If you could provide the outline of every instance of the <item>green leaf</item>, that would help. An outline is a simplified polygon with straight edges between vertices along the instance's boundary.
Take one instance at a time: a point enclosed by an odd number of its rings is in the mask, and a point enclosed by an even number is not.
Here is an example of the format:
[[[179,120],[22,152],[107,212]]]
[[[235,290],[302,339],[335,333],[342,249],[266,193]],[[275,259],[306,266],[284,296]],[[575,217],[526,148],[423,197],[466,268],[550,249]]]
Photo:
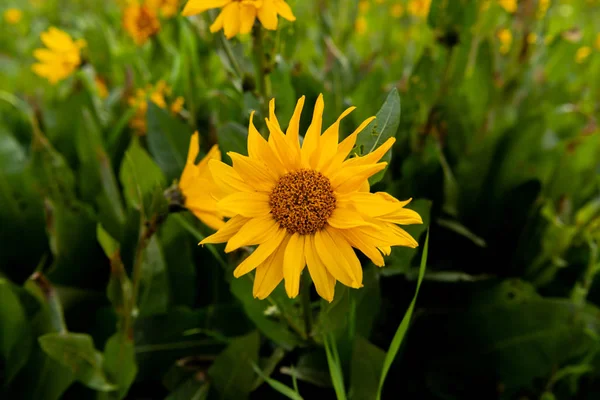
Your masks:
[[[120,171],[120,181],[124,188],[124,192],[128,205],[142,211],[146,211],[151,207],[152,195],[156,189],[164,187],[165,183],[165,179],[163,173],[150,157],[146,151],[140,145],[139,140],[133,139],[125,154]]]
[[[418,278],[415,294],[400,324],[397,329],[389,348],[386,354],[381,375],[377,392],[377,400],[381,398],[382,391],[387,374],[394,360],[406,333],[408,330],[409,325],[416,302],[419,290],[425,274],[427,260],[429,239],[429,230],[426,237]]]
[[[395,136],[399,126],[401,113],[400,97],[396,88],[394,88],[389,93],[384,103],[376,115],[376,119],[369,123],[357,137],[356,146],[361,149],[361,154],[365,155],[372,152],[390,138]],[[380,181],[384,177],[385,169],[370,178],[368,182],[372,185]],[[392,155],[392,148],[382,157],[381,162],[390,162]]]
[[[169,288],[168,277],[163,252],[157,237],[153,236],[149,241],[143,252],[141,280],[140,287],[140,296],[138,302],[139,311],[142,316],[165,313],[169,302]]]
[[[31,344],[32,336],[31,327],[26,314],[17,295],[7,280],[0,278],[0,326],[3,326],[0,330],[0,357],[4,362],[4,372],[3,370],[4,385],[8,385],[18,372],[27,362],[32,348]]]
[[[334,337],[331,335],[325,335],[323,339],[330,373],[334,389],[338,400],[346,400],[346,395],[342,367],[339,356],[336,343]]]
[[[135,351],[133,342],[127,338],[125,334],[117,333],[109,338],[104,349],[104,367],[107,375],[111,380],[118,387],[117,392],[118,399],[122,399],[126,397],[130,387],[134,381],[137,373],[137,366],[135,356]]]
[[[231,151],[244,155],[247,155],[247,143],[248,129],[238,123],[232,122],[228,122],[219,128],[218,140],[219,148],[222,154],[224,155]],[[208,148],[203,150],[208,151]]]
[[[219,354],[215,361],[208,371],[213,383],[217,389],[221,398],[226,399],[246,399],[252,389],[255,377],[252,368],[252,364],[258,363],[258,354],[260,342],[258,332],[255,331],[246,335],[233,340],[223,352]]]
[[[103,249],[105,253],[108,258],[112,258],[118,251],[120,246],[119,242],[115,239],[103,228],[101,224],[97,224],[96,233],[97,239]]]
[[[264,311],[271,305],[266,301],[262,301],[252,297],[252,282],[248,279],[244,277],[231,280],[231,290],[235,297],[241,302],[246,314],[254,323],[259,330],[270,339],[284,348],[284,349],[289,350],[302,343],[300,339],[295,334],[291,332],[283,319],[275,320],[267,316]]]
[[[185,165],[190,138],[191,128],[166,110],[158,106],[151,101],[148,101],[147,119],[148,125],[147,139],[150,152],[163,172],[169,182],[179,177]]]
[[[38,338],[41,347],[50,357],[67,367],[75,374],[76,379],[88,387],[96,390],[105,392],[115,390],[116,386],[108,381],[104,373],[103,366],[103,356],[94,347],[92,337],[86,334],[68,333],[48,333]]]
[[[357,336],[354,344],[351,367],[350,392],[350,397],[354,400],[372,400],[378,389],[379,382],[385,357],[385,352],[361,336]]]
[[[264,373],[256,363],[252,363],[252,367],[255,372],[260,376],[275,390],[290,399],[295,400],[302,400],[303,398],[293,389],[286,385],[276,380],[271,378]]]
[[[278,55],[275,60],[277,61],[273,70],[270,74],[270,78],[272,86],[272,93],[277,93],[276,106],[278,120],[287,122],[291,119],[297,100],[295,91],[291,79],[292,74],[289,65]],[[284,127],[285,123],[281,126]]]

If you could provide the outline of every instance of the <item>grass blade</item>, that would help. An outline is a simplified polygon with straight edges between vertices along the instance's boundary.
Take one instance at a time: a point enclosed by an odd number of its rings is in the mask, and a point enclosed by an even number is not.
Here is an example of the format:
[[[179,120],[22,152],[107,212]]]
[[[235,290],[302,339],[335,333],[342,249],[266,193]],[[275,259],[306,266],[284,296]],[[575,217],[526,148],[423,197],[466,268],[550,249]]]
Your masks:
[[[336,344],[335,340],[331,334],[324,337],[324,344],[331,378],[336,394],[337,400],[346,400],[345,388],[342,371]]]
[[[284,384],[276,380],[271,378],[264,373],[259,367],[256,363],[251,363],[252,367],[257,374],[275,390],[290,399],[295,400],[304,400],[295,390]]]
[[[377,395],[377,400],[380,400],[383,387],[387,374],[395,358],[406,333],[411,319],[420,287],[425,273],[427,260],[429,237],[429,231],[428,229],[420,264],[417,286],[414,296],[400,324],[397,329],[391,344],[385,357]]]

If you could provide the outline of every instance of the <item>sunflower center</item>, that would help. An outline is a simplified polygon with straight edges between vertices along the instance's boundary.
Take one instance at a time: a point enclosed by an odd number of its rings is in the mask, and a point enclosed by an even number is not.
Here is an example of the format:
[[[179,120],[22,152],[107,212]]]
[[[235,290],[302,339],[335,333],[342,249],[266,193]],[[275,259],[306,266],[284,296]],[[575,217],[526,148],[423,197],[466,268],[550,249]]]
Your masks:
[[[270,202],[271,212],[275,220],[290,233],[298,233],[302,235],[312,234],[322,229],[333,212],[336,205],[336,199],[329,179],[317,171],[306,169],[301,169],[289,173],[281,177],[270,195]]]

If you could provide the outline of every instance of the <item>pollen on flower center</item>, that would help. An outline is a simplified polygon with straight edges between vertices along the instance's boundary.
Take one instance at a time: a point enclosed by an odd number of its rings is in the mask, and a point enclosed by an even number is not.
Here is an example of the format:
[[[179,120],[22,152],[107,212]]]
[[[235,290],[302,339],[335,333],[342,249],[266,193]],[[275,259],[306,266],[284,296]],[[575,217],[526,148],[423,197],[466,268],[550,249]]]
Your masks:
[[[336,199],[329,179],[317,171],[306,169],[301,169],[288,173],[281,177],[270,195],[270,202],[271,212],[275,220],[290,233],[298,233],[304,235],[312,234],[322,229],[333,212],[336,205]]]

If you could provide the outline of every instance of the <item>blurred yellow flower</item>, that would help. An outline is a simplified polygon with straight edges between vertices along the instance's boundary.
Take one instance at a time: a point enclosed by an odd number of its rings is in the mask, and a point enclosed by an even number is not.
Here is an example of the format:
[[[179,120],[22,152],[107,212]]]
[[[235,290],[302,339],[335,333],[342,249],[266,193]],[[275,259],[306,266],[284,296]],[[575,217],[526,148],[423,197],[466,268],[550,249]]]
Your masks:
[[[497,36],[500,41],[501,45],[500,46],[500,52],[503,54],[507,54],[510,50],[512,43],[512,34],[510,30],[505,28],[503,28],[497,32]]]
[[[365,13],[369,10],[370,6],[370,4],[368,0],[362,0],[358,3],[358,7],[359,13]]]
[[[161,80],[155,86],[147,85],[145,89],[137,89],[135,96],[128,98],[129,105],[136,108],[136,112],[129,124],[131,128],[135,130],[138,135],[144,135],[147,131],[147,124],[146,115],[148,108],[148,101],[150,101],[162,109],[167,109],[168,107],[166,97],[171,95],[172,91],[165,81]],[[180,112],[182,108],[184,100],[182,97],[178,97],[170,106],[170,111],[175,114]]]
[[[179,5],[180,1],[178,0],[146,0],[145,5],[151,9],[156,11],[160,15],[165,18],[169,18],[173,16],[177,13],[179,9]]]
[[[214,145],[205,157],[197,164],[195,163],[199,152],[199,136],[197,131],[192,136],[190,142],[186,164],[180,178],[178,185],[183,197],[183,205],[206,225],[216,230],[221,229],[224,225],[223,216],[217,209],[217,202],[211,194],[218,190],[208,167],[208,162],[212,160],[221,161],[221,154],[216,144]]]
[[[100,98],[104,99],[108,97],[109,93],[108,88],[104,80],[96,75],[95,79],[95,83],[97,92]]]
[[[511,13],[515,13],[517,10],[518,5],[517,4],[517,0],[498,0],[499,5],[503,8],[508,12]]]
[[[527,42],[530,44],[535,44],[537,42],[537,38],[538,38],[536,33],[529,33],[527,36]]]
[[[550,0],[539,0],[538,5],[538,9],[536,13],[536,17],[539,19],[543,18],[545,16],[548,9],[550,5]]]
[[[411,0],[408,5],[407,9],[408,9],[409,14],[419,17],[426,17],[429,13],[430,6],[431,4],[431,0]]]
[[[584,62],[590,55],[592,52],[592,48],[589,46],[583,46],[578,49],[575,56],[575,61],[580,64]]]
[[[404,7],[401,5],[403,4],[396,4],[391,7],[390,12],[393,18],[401,18],[404,13]]]
[[[22,11],[18,9],[14,8],[9,8],[3,13],[3,17],[5,21],[9,24],[16,24],[20,22],[22,18]]]
[[[355,27],[355,32],[360,35],[364,34],[367,30],[368,24],[366,19],[364,16],[360,16],[356,19],[354,29]]]
[[[156,11],[145,5],[141,5],[136,2],[126,7],[123,13],[123,26],[125,30],[137,45],[142,45],[152,36],[159,32],[160,28],[160,23]]]
[[[219,191],[214,193],[217,200],[217,209],[230,218],[220,230],[199,243],[226,243],[225,252],[230,252],[244,246],[259,245],[233,272],[236,279],[256,269],[252,296],[264,300],[284,279],[286,293],[291,298],[298,296],[301,273],[306,265],[319,295],[330,303],[333,299],[336,281],[355,289],[363,286],[363,273],[361,264],[353,248],[360,250],[377,266],[384,266],[384,255],[390,255],[392,246],[418,247],[418,242],[398,225],[421,224],[422,220],[417,212],[404,208],[410,200],[400,201],[385,192],[369,193],[368,178],[385,168],[388,163],[379,161],[395,143],[395,138],[390,138],[367,155],[348,158],[356,142],[358,135],[375,117],[367,118],[355,131],[339,142],[340,121],[356,108],[350,106],[328,129],[322,130],[324,104],[322,94],[316,102],[312,119],[301,146],[299,128],[305,97],[300,97],[285,134],[276,118],[274,99],[269,103],[269,117],[266,121],[270,136],[267,142],[253,125],[253,112],[250,118],[248,137],[248,157],[232,152],[228,153],[233,162],[232,166],[213,159],[208,164]]]
[[[382,4],[386,1],[384,0],[376,0],[374,1],[378,4]]]
[[[73,41],[70,35],[65,32],[54,27],[50,27],[47,31],[41,33],[40,37],[46,48],[35,49],[33,55],[39,61],[32,65],[33,72],[39,76],[47,79],[50,83],[55,84],[71,75],[81,63],[81,50],[86,44],[84,40]]]
[[[295,18],[289,5],[283,0],[189,0],[183,10],[182,15],[189,16],[197,14],[213,8],[222,8],[221,12],[210,27],[210,31],[214,33],[223,29],[225,35],[228,39],[240,34],[246,34],[250,32],[257,17],[264,27],[269,30],[273,30],[277,29],[278,23],[278,15],[290,21],[295,21]]]

